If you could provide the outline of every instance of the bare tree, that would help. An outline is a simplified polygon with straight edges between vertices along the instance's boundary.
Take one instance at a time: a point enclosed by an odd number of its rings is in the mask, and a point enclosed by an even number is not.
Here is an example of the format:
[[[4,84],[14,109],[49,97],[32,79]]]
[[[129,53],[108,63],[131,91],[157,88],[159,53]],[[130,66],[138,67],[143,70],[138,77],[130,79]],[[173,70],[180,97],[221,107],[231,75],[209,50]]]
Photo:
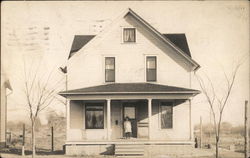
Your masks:
[[[30,63],[27,69],[25,61],[24,59],[24,89],[25,101],[28,107],[29,117],[31,122],[32,134],[32,157],[34,157],[36,152],[35,149],[36,142],[35,139],[35,134],[36,123],[38,119],[39,114],[43,111],[52,103],[55,98],[58,98],[57,93],[59,87],[60,89],[61,80],[57,82],[53,85],[51,85],[52,73],[53,71],[50,72],[49,75],[43,74],[38,73],[42,73],[41,68],[41,62],[44,56],[49,52],[50,48],[50,26],[34,26],[36,25],[29,26],[26,28],[11,28],[8,33],[7,40],[8,46],[11,50],[20,52],[24,53],[22,55],[23,59],[25,55],[29,58]],[[39,66],[34,66],[34,64]]]
[[[219,154],[219,149],[218,151],[220,141],[221,127],[222,119],[224,110],[227,104],[228,99],[232,91],[232,88],[235,82],[236,75],[238,71],[241,64],[238,64],[234,69],[232,72],[231,76],[229,76],[224,72],[225,79],[226,83],[226,88],[221,97],[219,97],[218,93],[219,92],[215,90],[215,87],[213,83],[208,76],[206,76],[207,80],[208,83],[206,84],[204,79],[200,77],[200,76],[196,74],[196,77],[199,83],[201,89],[206,98],[206,100],[209,105],[212,115],[213,125],[215,136],[216,153],[215,154],[216,158],[218,158]]]
[[[51,85],[52,81],[51,83],[52,70],[47,77],[43,77],[47,75],[42,75],[42,77],[39,76],[39,65],[36,71],[35,71],[33,76],[32,72],[28,72],[26,71],[26,67],[24,65],[24,72],[25,76],[24,85],[24,92],[26,99],[25,99],[28,106],[29,116],[29,118],[31,122],[32,147],[32,158],[34,158],[36,154],[36,140],[35,142],[36,134],[35,129],[36,127],[36,123],[38,119],[39,114],[47,108],[52,103],[55,98],[56,94],[58,90],[59,84],[61,84],[61,80],[57,82],[53,85]]]

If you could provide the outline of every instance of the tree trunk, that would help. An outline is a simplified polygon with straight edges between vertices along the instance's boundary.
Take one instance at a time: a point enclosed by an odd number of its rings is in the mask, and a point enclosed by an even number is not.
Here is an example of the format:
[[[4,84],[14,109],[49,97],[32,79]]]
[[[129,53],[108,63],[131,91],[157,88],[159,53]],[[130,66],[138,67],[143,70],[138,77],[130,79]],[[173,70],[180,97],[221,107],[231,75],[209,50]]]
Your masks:
[[[218,142],[216,142],[216,158],[218,158]]]
[[[216,158],[220,157],[219,156],[219,138],[220,137],[216,136],[216,156],[215,154]]]
[[[35,158],[36,153],[35,146],[35,121],[32,121],[32,158]]]

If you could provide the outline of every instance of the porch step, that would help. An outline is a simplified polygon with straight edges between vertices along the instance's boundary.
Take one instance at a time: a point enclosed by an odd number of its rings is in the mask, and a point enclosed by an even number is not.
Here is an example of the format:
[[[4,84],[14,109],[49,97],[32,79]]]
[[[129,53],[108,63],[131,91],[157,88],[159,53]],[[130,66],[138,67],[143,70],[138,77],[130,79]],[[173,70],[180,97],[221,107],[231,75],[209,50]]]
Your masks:
[[[127,143],[125,144],[116,144],[115,147],[115,156],[121,158],[130,158],[143,157],[144,155],[144,146],[143,144]]]

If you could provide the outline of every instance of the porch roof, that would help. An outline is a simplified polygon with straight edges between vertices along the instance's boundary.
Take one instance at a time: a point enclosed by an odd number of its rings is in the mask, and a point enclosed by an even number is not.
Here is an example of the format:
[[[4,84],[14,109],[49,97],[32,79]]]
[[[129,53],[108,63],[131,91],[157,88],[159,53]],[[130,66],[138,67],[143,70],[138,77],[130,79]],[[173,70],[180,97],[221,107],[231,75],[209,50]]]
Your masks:
[[[190,89],[179,87],[164,85],[148,83],[111,83],[109,84],[101,85],[83,88],[65,91],[60,92],[59,94],[63,96],[74,95],[85,95],[83,94],[90,95],[110,94],[116,95],[114,94],[190,94],[195,95],[200,93],[200,91],[192,89]]]

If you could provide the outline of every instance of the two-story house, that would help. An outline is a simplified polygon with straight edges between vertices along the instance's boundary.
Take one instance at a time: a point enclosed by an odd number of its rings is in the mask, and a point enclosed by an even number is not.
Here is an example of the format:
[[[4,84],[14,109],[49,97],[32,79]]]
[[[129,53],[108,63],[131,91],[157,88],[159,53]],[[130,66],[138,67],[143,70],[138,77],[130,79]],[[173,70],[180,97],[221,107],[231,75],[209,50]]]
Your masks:
[[[100,33],[96,35],[75,35],[70,53],[67,67],[68,85],[69,90],[58,93],[67,98],[68,102],[67,107],[67,125],[66,154],[97,154],[114,153],[117,155],[150,155],[150,149],[156,148],[163,152],[170,152],[174,149],[193,146],[192,132],[191,111],[191,99],[200,92],[191,88],[191,82],[194,71],[200,67],[199,64],[192,59],[185,34],[165,34],[158,31],[141,17],[132,10],[128,9],[105,29]],[[128,116],[132,126],[132,139],[124,139],[124,119]]]

